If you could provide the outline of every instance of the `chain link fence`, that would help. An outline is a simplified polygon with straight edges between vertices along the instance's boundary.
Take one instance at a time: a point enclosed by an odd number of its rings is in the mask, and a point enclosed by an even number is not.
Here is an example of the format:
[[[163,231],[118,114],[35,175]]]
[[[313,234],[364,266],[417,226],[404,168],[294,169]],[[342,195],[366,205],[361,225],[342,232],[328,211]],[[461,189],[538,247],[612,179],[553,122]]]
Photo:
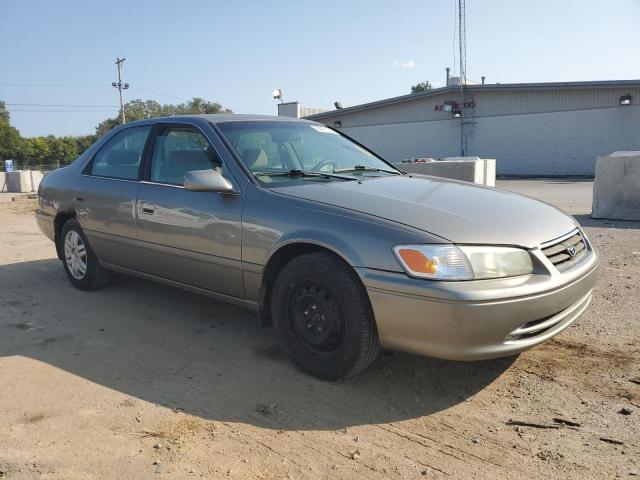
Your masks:
[[[67,165],[59,162],[49,163],[40,163],[35,161],[23,160],[13,160],[13,171],[22,170],[36,170],[46,172],[48,172]],[[0,172],[5,172],[6,170],[5,162],[0,160]]]

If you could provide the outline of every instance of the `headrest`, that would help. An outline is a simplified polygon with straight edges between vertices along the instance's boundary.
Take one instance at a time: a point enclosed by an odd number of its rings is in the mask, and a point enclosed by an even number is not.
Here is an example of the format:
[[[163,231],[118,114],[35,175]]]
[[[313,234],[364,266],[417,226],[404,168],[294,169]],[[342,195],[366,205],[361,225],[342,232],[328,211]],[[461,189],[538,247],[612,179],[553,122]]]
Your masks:
[[[268,162],[268,158],[264,150],[255,148],[249,148],[242,151],[241,156],[247,167],[252,170],[260,168],[266,167]]]
[[[140,154],[138,151],[129,149],[121,149],[117,150],[112,150],[109,154],[106,163],[113,166],[118,165],[135,165],[139,163],[140,158]]]
[[[179,175],[189,171],[211,169],[212,167],[212,161],[204,150],[177,150],[169,153],[169,166],[170,174],[178,173]]]

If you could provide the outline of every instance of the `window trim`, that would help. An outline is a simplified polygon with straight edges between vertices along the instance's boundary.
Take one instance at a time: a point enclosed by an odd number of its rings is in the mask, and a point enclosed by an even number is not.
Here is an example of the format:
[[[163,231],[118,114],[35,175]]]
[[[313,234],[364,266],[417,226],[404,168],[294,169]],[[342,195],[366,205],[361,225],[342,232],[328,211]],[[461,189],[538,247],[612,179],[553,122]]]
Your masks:
[[[111,135],[104,142],[91,156],[82,169],[81,173],[83,176],[87,176],[95,178],[100,178],[132,182],[139,182],[141,178],[142,169],[147,151],[150,146],[149,142],[153,134],[156,127],[154,124],[144,124],[140,125],[133,125],[124,127]],[[138,169],[137,177],[134,179],[92,174],[92,170],[95,159],[100,152],[116,137],[125,131],[137,128],[144,128],[149,126],[149,131],[142,151]]]

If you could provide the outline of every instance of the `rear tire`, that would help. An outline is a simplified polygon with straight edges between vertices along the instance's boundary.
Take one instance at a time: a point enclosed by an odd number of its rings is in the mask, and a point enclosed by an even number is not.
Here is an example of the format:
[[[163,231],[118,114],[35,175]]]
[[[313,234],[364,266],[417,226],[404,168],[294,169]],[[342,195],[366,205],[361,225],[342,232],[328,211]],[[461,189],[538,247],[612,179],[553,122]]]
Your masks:
[[[369,366],[381,350],[374,318],[367,294],[355,272],[331,253],[317,252],[294,258],[280,272],[275,283],[271,301],[273,322],[277,338],[292,362],[304,372],[321,379],[335,381],[355,375]]]
[[[113,274],[111,271],[101,266],[95,254],[90,246],[87,238],[78,222],[74,219],[70,219],[64,225],[61,232],[59,240],[63,258],[62,259],[65,271],[71,283],[76,287],[82,290],[89,290],[103,287],[111,281]]]

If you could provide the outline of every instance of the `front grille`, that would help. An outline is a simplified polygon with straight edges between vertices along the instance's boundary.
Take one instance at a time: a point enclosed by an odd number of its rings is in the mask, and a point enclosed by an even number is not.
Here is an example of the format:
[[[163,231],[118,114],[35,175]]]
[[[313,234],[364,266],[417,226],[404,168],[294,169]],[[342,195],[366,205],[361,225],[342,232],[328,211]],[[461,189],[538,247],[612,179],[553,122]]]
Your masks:
[[[587,246],[584,238],[579,229],[576,230],[558,240],[551,241],[546,243],[541,246],[541,250],[550,262],[560,271],[565,270],[577,263],[584,257],[587,251]]]

